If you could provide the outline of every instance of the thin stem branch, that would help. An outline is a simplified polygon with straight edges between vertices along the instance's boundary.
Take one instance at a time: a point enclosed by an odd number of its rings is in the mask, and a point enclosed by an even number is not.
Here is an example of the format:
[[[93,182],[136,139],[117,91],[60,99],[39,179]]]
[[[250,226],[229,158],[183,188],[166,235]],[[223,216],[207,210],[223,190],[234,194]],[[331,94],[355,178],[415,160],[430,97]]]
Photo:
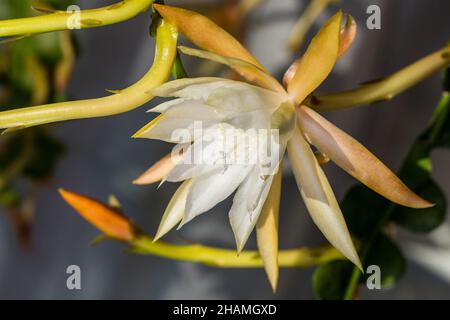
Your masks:
[[[0,37],[27,35],[32,34],[80,28],[80,29],[104,26],[113,24],[127,20],[135,16],[149,8],[152,4],[154,0],[125,0],[112,5],[96,9],[82,10],[78,13],[69,11],[59,11],[49,14],[32,17],[6,20],[0,21]]]
[[[149,90],[163,83],[168,79],[176,53],[177,33],[176,28],[162,19],[159,24],[156,39],[156,46],[154,62],[151,68],[144,77],[134,84],[123,90],[118,91],[113,95],[95,99],[83,100],[50,104],[0,112],[0,128],[8,128],[17,129],[54,122],[67,120],[98,117],[113,115],[129,111],[142,105],[152,99],[154,95],[148,94]]]
[[[132,253],[158,256],[170,259],[191,262],[201,263],[209,266],[227,268],[263,268],[263,262],[258,251],[243,251],[239,254],[234,250],[224,249],[205,246],[199,244],[185,245],[175,245],[166,243],[161,241],[153,242],[153,238],[145,235],[140,235],[130,242]],[[329,245],[325,245],[314,248],[299,248],[288,250],[281,250],[279,254],[279,263],[280,267],[293,268],[305,268],[313,266],[337,259],[343,259],[343,256],[335,249]]]
[[[365,84],[358,88],[352,90],[331,94],[314,94],[309,101],[307,105],[316,110],[321,111],[327,111],[343,109],[362,105],[366,105],[378,102],[392,99],[398,94],[408,89],[438,71],[444,68],[450,64],[450,45],[447,46],[423,58],[393,74],[381,80]]]

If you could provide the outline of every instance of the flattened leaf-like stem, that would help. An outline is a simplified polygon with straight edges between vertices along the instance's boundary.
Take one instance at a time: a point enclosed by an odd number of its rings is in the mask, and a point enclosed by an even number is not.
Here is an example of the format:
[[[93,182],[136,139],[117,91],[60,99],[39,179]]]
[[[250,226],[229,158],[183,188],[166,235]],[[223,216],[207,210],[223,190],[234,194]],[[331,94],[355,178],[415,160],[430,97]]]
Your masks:
[[[49,104],[0,112],[0,128],[12,128],[19,129],[42,124],[67,120],[108,116],[117,114],[129,111],[142,105],[152,99],[154,96],[148,93],[149,90],[162,84],[168,79],[176,53],[177,33],[175,28],[170,24],[161,19],[158,29],[156,39],[156,49],[154,62],[150,70],[139,81],[127,88],[112,95],[101,98]]]
[[[124,242],[130,247],[128,251],[135,254],[159,256],[170,259],[201,263],[210,266],[228,268],[263,268],[263,261],[257,251],[243,251],[238,255],[236,250],[216,248],[198,244],[184,245],[174,245],[161,241],[155,242],[154,238],[142,233],[139,228],[134,226],[128,218],[114,209],[94,199],[69,191],[60,189],[61,194],[68,204],[74,208],[81,216],[101,231],[107,235],[106,239],[112,239]],[[319,247],[309,248],[303,247],[279,251],[279,263],[281,267],[294,268],[306,268],[338,259],[344,258],[337,250],[330,246],[324,245]]]
[[[104,26],[113,24],[127,20],[135,16],[149,8],[152,4],[154,0],[125,0],[105,7],[80,11],[79,13],[71,11],[57,11],[53,13],[33,17],[29,17],[16,19],[12,19],[0,21],[0,37],[27,35],[55,31],[70,29],[70,25],[77,23],[80,29]]]
[[[154,243],[152,238],[147,236],[142,236],[133,240],[131,244],[131,252],[137,254],[158,256],[170,259],[191,262],[201,263],[209,266],[225,268],[262,268],[264,264],[257,250],[243,251],[238,255],[235,250],[218,248],[205,246],[199,244],[187,245],[175,245],[159,241]],[[303,247],[287,250],[281,250],[279,253],[279,266],[287,268],[307,268],[338,259],[344,258],[338,251],[329,245],[312,248]]]
[[[450,64],[450,45],[447,46],[423,58],[404,68],[381,80],[365,84],[355,89],[338,93],[330,94],[314,94],[311,99],[306,104],[317,111],[326,111],[335,110],[370,104],[394,98],[396,95],[408,89],[443,68]]]

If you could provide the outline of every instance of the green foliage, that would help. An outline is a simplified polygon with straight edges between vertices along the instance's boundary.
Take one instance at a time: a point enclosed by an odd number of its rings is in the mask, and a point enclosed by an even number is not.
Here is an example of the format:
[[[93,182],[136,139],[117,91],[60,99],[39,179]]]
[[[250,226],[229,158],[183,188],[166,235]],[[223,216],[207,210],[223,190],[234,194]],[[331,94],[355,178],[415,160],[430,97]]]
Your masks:
[[[404,273],[406,268],[406,261],[400,250],[397,246],[389,237],[382,233],[378,233],[372,244],[371,249],[368,254],[366,260],[366,266],[375,265],[379,266],[381,273],[380,275],[381,279],[381,288],[391,288]],[[362,283],[366,283],[368,277],[371,275],[367,273],[362,278]]]
[[[33,145],[33,152],[28,163],[24,168],[23,174],[30,179],[45,179],[52,175],[57,164],[60,158],[64,153],[64,144],[44,130],[35,130],[38,131],[34,134]]]
[[[367,238],[370,235],[374,225],[376,225],[381,213],[385,208],[387,204],[384,198],[375,193],[371,190],[362,185],[358,185],[351,188],[345,196],[341,204],[341,208],[348,227],[354,235],[361,239]],[[358,198],[358,202],[354,200]]]
[[[13,109],[30,105],[35,90],[41,81],[36,75],[36,71],[30,65],[31,60],[42,69],[50,85],[50,96],[48,102],[60,101],[60,98],[63,93],[54,91],[51,85],[56,68],[61,63],[63,56],[60,33],[56,32],[48,33],[40,34],[13,41],[6,44],[0,44],[0,59],[9,61],[5,70],[0,70],[0,85],[5,86],[14,93],[11,100],[6,102],[1,102],[0,109],[5,110]],[[6,0],[1,2],[0,7],[0,19],[6,19],[24,17],[36,15],[37,13],[31,6],[37,2],[30,0]],[[65,1],[48,0],[37,3],[37,7],[45,5],[56,10],[65,10],[70,5],[77,2],[64,0]],[[74,48],[76,52],[76,46]]]
[[[381,288],[386,289],[392,287],[404,273],[406,268],[406,261],[397,245],[388,237],[382,233],[379,233],[374,240],[369,253],[366,258],[366,266],[375,265],[379,267],[381,271],[380,276],[380,282]],[[319,266],[315,271],[313,275],[313,287],[315,296],[321,300],[337,300],[344,299],[345,295],[354,267],[352,263],[346,260],[335,260]],[[366,283],[373,273],[366,273],[359,279],[359,283]]]
[[[316,269],[313,275],[313,288],[315,296],[321,300],[337,300],[342,299],[346,288],[349,276],[352,270],[353,266],[349,261],[343,260],[335,260],[319,266]]]
[[[450,80],[450,68],[443,72],[443,79],[444,91],[440,101],[433,114],[430,125],[417,139],[412,146],[399,171],[399,176],[413,191],[436,205],[426,209],[413,209],[396,205],[383,198],[363,185],[358,185],[350,189],[341,203],[341,207],[350,231],[358,240],[360,245],[359,253],[364,267],[371,265],[378,265],[381,270],[381,285],[385,288],[392,287],[405,272],[406,262],[400,250],[396,245],[383,231],[387,224],[394,223],[413,232],[429,232],[435,229],[444,221],[447,207],[447,202],[445,196],[437,184],[431,177],[432,166],[431,153],[434,149],[443,147],[450,148],[450,96],[449,92]],[[348,299],[353,297],[357,284],[366,281],[368,275],[363,276],[355,266],[348,267],[350,262],[334,261],[317,268],[314,273],[313,280],[314,291],[319,299]]]
[[[0,110],[5,110],[23,107],[38,103],[49,103],[57,101],[65,95],[60,88],[56,89],[55,82],[55,72],[63,61],[62,40],[61,33],[55,32],[19,38],[0,44],[0,68],[0,90],[10,93],[2,97],[0,104]],[[0,206],[8,208],[19,207],[26,192],[26,185],[19,185],[16,181],[25,179],[32,182],[41,181],[50,177],[53,173],[57,164],[64,152],[64,147],[63,143],[51,135],[50,131],[43,127],[36,127],[7,134],[0,138]],[[32,6],[40,7],[49,10],[66,10],[69,5],[76,4],[74,0],[45,0],[40,1],[30,0],[1,0],[0,5],[0,19],[6,19],[26,17],[39,14]]]
[[[4,143],[4,147],[0,155],[0,172],[7,172],[18,163],[22,163],[16,175],[22,175],[28,178],[35,180],[45,179],[52,175],[58,161],[63,154],[64,150],[64,146],[59,140],[55,138],[46,130],[42,128],[31,128],[23,132],[16,133],[12,136]]]
[[[172,75],[174,79],[179,79],[188,77],[188,76],[184,68],[180,55],[177,53],[175,60],[172,67]]]
[[[4,207],[12,207],[17,205],[20,201],[20,195],[19,191],[12,186],[10,185],[6,185],[0,188],[0,205]]]

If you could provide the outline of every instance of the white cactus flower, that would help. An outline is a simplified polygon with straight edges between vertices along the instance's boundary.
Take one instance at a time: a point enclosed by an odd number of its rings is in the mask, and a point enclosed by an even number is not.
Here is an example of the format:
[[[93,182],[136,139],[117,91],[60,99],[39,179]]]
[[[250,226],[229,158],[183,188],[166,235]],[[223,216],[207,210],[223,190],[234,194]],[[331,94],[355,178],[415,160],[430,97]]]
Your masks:
[[[180,192],[175,195],[164,217],[156,238],[160,237],[181,221],[180,227],[195,217],[209,210],[235,192],[230,213],[230,221],[236,240],[238,250],[242,250],[257,221],[270,188],[273,177],[277,170],[287,142],[294,128],[294,107],[287,95],[262,88],[243,82],[217,78],[195,78],[177,80],[167,83],[152,91],[152,94],[164,97],[173,97],[178,98],[159,105],[149,111],[162,113],[156,120],[135,134],[140,137],[162,140],[178,144],[174,150],[183,150],[183,156],[178,158],[178,162],[170,172],[164,177],[164,181],[176,182],[189,181],[180,187]]]
[[[179,223],[183,224],[213,207],[236,191],[230,211],[230,222],[240,251],[257,223],[259,251],[272,286],[275,290],[278,278],[278,217],[281,189],[281,170],[274,176],[286,149],[299,191],[314,222],[334,247],[362,270],[361,263],[333,191],[312,149],[312,145],[343,169],[368,187],[390,200],[399,204],[416,208],[424,208],[433,205],[411,191],[399,178],[365,147],[307,106],[308,98],[328,76],[339,57],[347,51],[355,35],[356,26],[352,18],[341,30],[342,12],[335,14],[314,37],[303,56],[287,71],[283,87],[250,53],[228,34],[206,18],[185,10],[156,6],[162,17],[170,17],[180,30],[196,45],[209,51],[179,47],[181,52],[230,66],[247,81],[256,85],[218,78],[203,78],[175,80],[151,91],[153,95],[176,98],[151,110],[162,114],[138,132],[135,136],[163,140],[179,144],[170,157],[163,158],[136,180],[135,184],[145,184],[160,181],[184,181],[168,205],[155,239],[159,238]],[[238,142],[224,145],[227,128],[246,138],[248,130],[266,130],[266,143],[243,145]],[[234,155],[234,159],[247,160],[248,154],[254,154],[256,149],[257,162],[227,163],[225,155]],[[188,161],[193,158],[191,150],[202,152],[208,162]],[[201,121],[205,129],[202,135],[196,135],[196,121]],[[200,29],[206,32],[191,32]]]

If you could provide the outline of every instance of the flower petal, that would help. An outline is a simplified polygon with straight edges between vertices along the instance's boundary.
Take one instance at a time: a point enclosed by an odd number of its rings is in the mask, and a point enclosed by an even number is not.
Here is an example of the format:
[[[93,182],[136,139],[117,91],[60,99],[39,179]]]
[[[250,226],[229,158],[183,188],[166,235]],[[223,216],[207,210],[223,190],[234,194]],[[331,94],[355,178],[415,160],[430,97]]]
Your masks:
[[[179,119],[173,118],[165,119],[162,114],[138,131],[131,137],[136,138],[146,138],[151,139],[160,140],[173,143],[186,143],[192,141],[193,136],[194,135],[190,133],[194,131],[195,120],[191,119]],[[188,130],[185,135],[180,133],[186,132],[183,130]]]
[[[165,118],[173,118],[203,120],[210,120],[215,119],[219,120],[223,118],[224,114],[220,112],[214,108],[200,100],[189,100],[176,104],[169,108],[163,113]]]
[[[361,269],[361,264],[351,238],[343,216],[330,185],[325,175],[317,161],[309,145],[297,126],[292,137],[288,144],[288,153],[296,181],[307,208],[313,220],[318,227],[331,244],[339,250],[345,256],[357,266]]]
[[[220,119],[201,120],[186,118],[167,118],[162,114],[161,114],[135,133],[132,137],[135,138],[143,138],[160,140],[173,143],[187,143],[193,141],[195,135],[194,132],[200,128],[207,128],[218,123]]]
[[[352,45],[357,33],[357,25],[355,20],[351,15],[347,15],[347,18],[345,26],[341,29],[340,36],[340,44],[338,56],[340,57],[344,55]]]
[[[166,178],[166,181],[171,182],[178,182],[183,181],[187,179],[190,179],[212,174],[219,173],[223,171],[224,165],[222,164],[215,165],[207,164],[189,164],[179,163]]]
[[[357,25],[355,19],[351,15],[347,15],[346,23],[344,27],[340,31],[340,42],[339,47],[338,58],[342,57],[351,47],[356,37],[357,31]],[[291,65],[285,73],[283,77],[283,82],[284,87],[288,87],[289,84],[292,80],[298,69],[300,62],[301,58],[299,58],[291,64]]]
[[[301,58],[296,72],[288,86],[288,93],[298,105],[325,80],[331,71],[335,63],[338,58],[340,45],[340,30],[341,26],[342,12],[340,11],[331,18],[327,22],[313,39],[309,45],[307,51]]]
[[[267,275],[272,287],[273,291],[276,291],[279,273],[278,256],[278,220],[281,191],[282,169],[281,164],[278,171],[274,179],[268,195],[266,199],[256,226],[257,241],[259,252],[264,263],[264,267]]]
[[[248,174],[251,168],[250,166],[230,165],[222,172],[203,176],[194,179],[187,199],[185,215],[181,224],[180,227],[199,215],[209,210],[232,194],[245,178]]]
[[[214,108],[229,112],[244,112],[263,109],[272,110],[288,99],[285,94],[278,93],[240,81],[229,80],[221,78],[201,77],[202,78],[180,79],[171,81],[152,90],[151,93],[157,96],[166,97],[178,97],[183,99],[175,99],[175,102],[172,101],[166,102],[150,110],[152,112],[168,112],[176,106],[185,104],[188,105],[195,102],[204,103]]]
[[[239,112],[262,111],[272,112],[278,107],[283,100],[284,97],[270,91],[241,82],[231,81],[228,84],[214,90],[209,96],[206,103],[214,108],[232,112]]]
[[[197,140],[187,148],[182,159],[175,167],[166,178],[167,181],[174,182],[182,181],[187,179],[199,177],[203,175],[223,171],[225,166],[223,159],[223,156],[220,151],[220,145],[217,147],[217,141],[204,141],[202,138]]]
[[[180,52],[187,55],[194,56],[199,58],[209,60],[218,63],[223,64],[229,67],[237,72],[248,81],[255,84],[262,86],[267,89],[281,92],[285,92],[283,88],[276,79],[265,70],[260,68],[253,64],[243,60],[236,58],[232,58],[221,55],[207,51],[203,50],[196,49],[184,46],[179,46],[178,48]],[[252,75],[254,74],[260,75],[257,77]],[[243,72],[243,70],[248,70],[248,72]]]
[[[185,212],[186,201],[190,188],[192,184],[192,180],[187,180],[181,184],[171,199],[164,213],[156,234],[154,241],[156,241],[166,234],[168,232],[177,224],[182,220]]]
[[[396,203],[406,206],[416,208],[424,208],[432,206],[432,204],[418,196],[412,191],[387,167],[374,155],[356,140],[335,126],[313,110],[304,105],[297,109],[298,115],[298,121],[302,130],[310,142],[314,145],[340,167],[367,186],[384,197]]]
[[[233,81],[227,79],[215,77],[198,77],[196,78],[183,78],[167,82],[157,87],[150,90],[149,93],[156,96],[163,97],[176,97],[192,99],[201,99],[206,100],[211,92],[213,90],[221,86],[228,81]],[[189,87],[189,90],[183,90]]]
[[[174,168],[177,164],[183,157],[183,148],[176,149],[159,160],[153,165],[145,172],[132,182],[133,184],[140,185],[151,184],[160,181],[168,175]]]
[[[232,36],[205,16],[189,10],[156,4],[153,6],[165,20],[176,26],[178,30],[182,33],[191,41],[200,48],[220,55],[243,60],[254,65],[263,70],[266,70],[251,53],[246,49]],[[245,68],[237,67],[242,75],[251,79],[256,79],[260,78],[261,83],[268,81],[258,73],[251,69]],[[268,83],[266,87],[270,87],[274,83]]]
[[[258,220],[263,205],[267,197],[274,176],[269,176],[264,179],[260,176],[259,168],[256,165],[244,181],[237,191],[233,199],[233,204],[230,210],[229,215],[230,222],[235,238],[238,252],[242,251],[250,235]],[[260,195],[257,205],[252,209],[249,205],[250,203],[248,198],[248,194],[256,189]]]

